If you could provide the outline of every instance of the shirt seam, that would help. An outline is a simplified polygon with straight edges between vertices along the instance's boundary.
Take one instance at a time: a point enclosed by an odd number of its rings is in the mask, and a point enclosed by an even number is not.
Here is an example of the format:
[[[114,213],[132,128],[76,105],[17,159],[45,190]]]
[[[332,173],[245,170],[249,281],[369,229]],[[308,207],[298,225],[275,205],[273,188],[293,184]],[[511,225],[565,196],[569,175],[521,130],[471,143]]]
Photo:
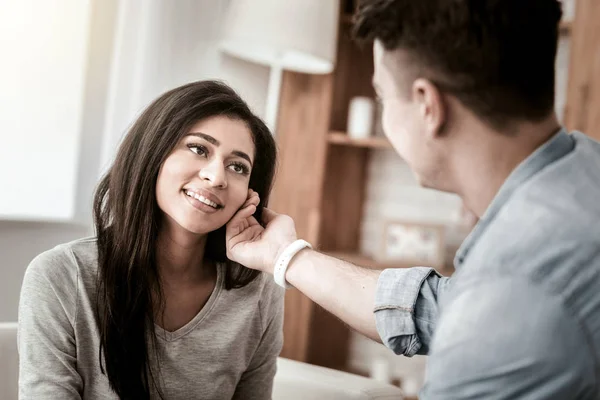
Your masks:
[[[407,307],[400,306],[391,304],[387,305],[388,304],[384,305],[381,305],[374,308],[374,312],[385,310],[399,310],[408,312],[413,313],[414,311],[414,307],[407,308]],[[417,296],[418,298],[418,293]]]
[[[73,319],[71,323],[74,330],[77,323],[78,312],[79,310],[79,292],[80,288],[79,281],[80,273],[79,275],[79,270],[74,252],[73,252],[72,248],[68,248],[68,256],[73,264],[76,270],[75,283],[75,291],[74,306],[75,306],[73,315]]]
[[[72,248],[69,248],[69,255],[73,263],[76,270],[76,274],[75,297],[74,302],[75,300],[75,307],[72,325],[73,329],[73,333],[75,344],[75,349],[77,353],[77,349],[76,330],[77,332],[76,326],[78,322],[79,303],[80,283],[80,273],[74,252],[73,252]],[[75,357],[75,367],[78,371],[78,359],[79,358]]]
[[[259,317],[261,329],[261,332],[264,334],[268,325],[266,326],[265,327],[264,320],[264,312],[263,307],[265,307],[262,294],[258,299],[259,305]],[[267,280],[268,278],[263,272],[262,274],[262,280],[263,294],[264,296],[264,290],[267,286],[268,284]]]

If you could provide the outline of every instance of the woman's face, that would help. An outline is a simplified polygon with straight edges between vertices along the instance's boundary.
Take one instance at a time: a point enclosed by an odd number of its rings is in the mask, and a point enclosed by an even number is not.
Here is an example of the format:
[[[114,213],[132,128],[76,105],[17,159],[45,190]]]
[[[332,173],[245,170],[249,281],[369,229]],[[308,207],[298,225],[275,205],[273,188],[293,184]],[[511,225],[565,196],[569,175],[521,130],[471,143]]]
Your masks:
[[[180,141],[161,166],[156,185],[156,196],[158,205],[164,214],[169,225],[175,223],[187,231],[196,234],[207,234],[225,225],[246,200],[249,186],[249,182],[254,160],[255,148],[251,133],[245,122],[222,116],[215,116],[197,122]]]

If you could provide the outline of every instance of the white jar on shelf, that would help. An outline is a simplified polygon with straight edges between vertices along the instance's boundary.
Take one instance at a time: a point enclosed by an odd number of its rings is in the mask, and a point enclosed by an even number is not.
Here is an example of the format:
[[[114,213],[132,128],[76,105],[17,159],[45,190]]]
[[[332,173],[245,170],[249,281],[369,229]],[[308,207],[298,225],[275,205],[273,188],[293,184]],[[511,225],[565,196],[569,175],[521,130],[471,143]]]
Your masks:
[[[347,126],[347,132],[349,137],[357,139],[363,139],[371,136],[373,127],[374,112],[375,110],[374,100],[368,97],[359,96],[351,99],[349,107]]]

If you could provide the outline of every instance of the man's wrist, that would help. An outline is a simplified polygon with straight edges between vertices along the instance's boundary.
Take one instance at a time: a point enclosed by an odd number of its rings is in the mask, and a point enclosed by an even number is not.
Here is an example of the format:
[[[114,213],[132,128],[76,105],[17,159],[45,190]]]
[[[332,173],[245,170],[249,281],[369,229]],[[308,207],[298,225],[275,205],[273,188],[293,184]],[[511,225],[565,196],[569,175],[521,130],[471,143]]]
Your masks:
[[[286,281],[292,285],[292,286],[296,286],[296,284],[301,278],[302,270],[306,269],[310,255],[316,251],[310,248],[304,248],[297,253],[291,260],[288,266],[285,277]]]
[[[269,274],[274,275],[274,272],[277,261],[278,261],[282,254],[288,246],[294,242],[294,240],[292,240],[286,242],[278,247],[278,249],[276,250],[274,258],[270,261],[268,263],[268,270],[265,272],[271,273]]]
[[[291,262],[296,256],[300,252],[306,248],[312,248],[311,244],[301,239],[297,239],[280,251],[274,266],[274,279],[277,284],[287,289],[293,288],[286,279],[286,272]]]

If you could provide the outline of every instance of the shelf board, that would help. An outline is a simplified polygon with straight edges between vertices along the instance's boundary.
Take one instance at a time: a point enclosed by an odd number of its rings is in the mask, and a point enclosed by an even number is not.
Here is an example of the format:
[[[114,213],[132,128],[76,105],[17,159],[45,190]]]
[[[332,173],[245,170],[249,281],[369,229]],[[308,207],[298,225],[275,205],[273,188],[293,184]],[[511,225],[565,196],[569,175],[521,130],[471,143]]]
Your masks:
[[[332,144],[346,146],[356,147],[360,148],[381,149],[391,149],[393,148],[390,142],[385,138],[378,137],[374,137],[362,139],[354,139],[349,137],[346,133],[342,132],[334,132],[329,132],[328,138],[328,142]]]

